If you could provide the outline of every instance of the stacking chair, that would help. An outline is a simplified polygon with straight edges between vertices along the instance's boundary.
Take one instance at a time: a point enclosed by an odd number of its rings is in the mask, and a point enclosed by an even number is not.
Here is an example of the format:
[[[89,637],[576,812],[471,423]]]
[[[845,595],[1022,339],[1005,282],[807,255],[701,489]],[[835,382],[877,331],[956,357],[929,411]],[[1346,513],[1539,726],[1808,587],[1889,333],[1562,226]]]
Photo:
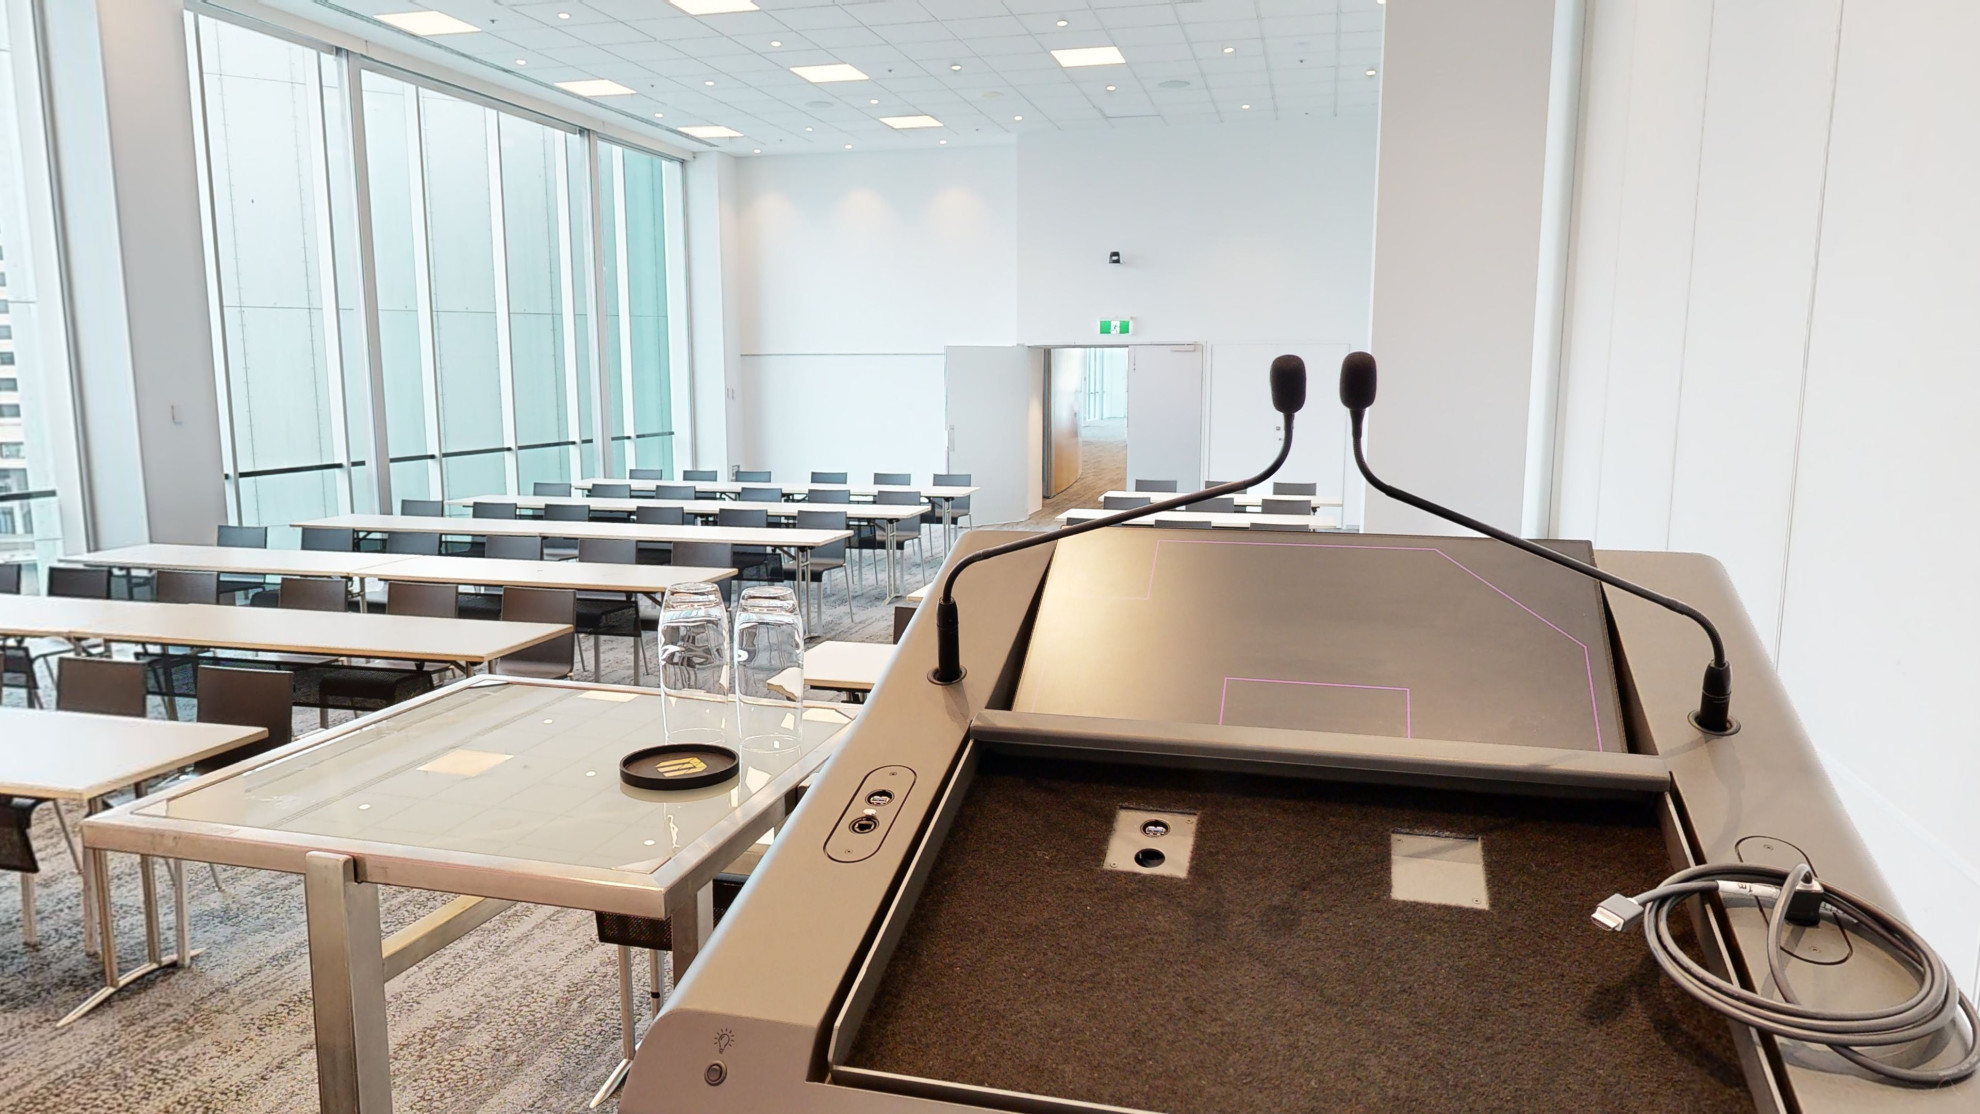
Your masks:
[[[843,504],[849,504],[851,500],[850,490],[836,488],[812,488],[807,490],[805,502],[810,503]]]
[[[21,639],[0,636],[0,697],[8,687],[22,688],[30,708],[39,704],[39,686],[32,659]],[[0,594],[18,595],[21,587],[21,565],[16,563],[0,563]],[[6,839],[6,816],[0,811],[0,843]],[[0,869],[16,869],[5,865],[5,849],[0,847]],[[0,797],[0,806],[4,806],[6,800]]]
[[[970,519],[973,527],[973,518],[971,510],[971,496],[964,495],[950,501],[948,521],[952,527],[960,525],[963,519]],[[940,487],[970,487],[974,481],[971,473],[936,473],[933,477],[933,485]],[[940,510],[931,511],[932,518],[935,523],[941,523],[942,517]],[[945,548],[949,544],[945,538]]]
[[[699,568],[737,568],[732,546],[727,542],[676,542],[673,547],[673,564],[677,566]],[[718,582],[725,604],[731,600],[731,580],[726,578]]]
[[[489,559],[535,561],[544,560],[544,539],[534,536],[491,535],[488,539],[483,556]],[[459,594],[457,601],[457,613],[463,618],[494,620],[500,618],[502,603],[502,589],[493,587],[477,587]]]
[[[1199,520],[1163,520],[1156,523],[1160,526],[1165,528],[1184,529],[1213,529],[1211,522]]]
[[[644,646],[637,595],[630,593],[597,592],[578,592],[575,603],[576,633],[590,635],[592,644],[592,677],[598,681],[601,671],[600,640],[602,636],[629,637],[634,640],[634,684],[640,683]],[[578,559],[585,563],[636,564],[637,548],[634,540],[616,539],[583,539],[579,542]],[[577,649],[582,660],[582,644]]]
[[[568,497],[572,495],[572,485],[566,482],[556,482],[536,481],[533,485],[533,495],[540,497]]]
[[[22,581],[22,565],[14,562],[0,563],[0,594],[16,595],[20,593]]]
[[[589,490],[590,497],[601,499],[627,499],[631,497],[630,483],[618,482],[599,482],[592,484]]]
[[[581,522],[590,520],[590,510],[585,504],[547,504],[543,509],[543,517],[549,521]],[[570,538],[543,538],[542,543],[542,558],[550,560],[570,559],[577,556],[578,542]]]
[[[32,814],[38,806],[48,802],[44,799],[0,795],[0,869],[18,873],[20,877],[22,924],[22,942],[30,947],[39,943],[35,919],[35,877],[40,871],[31,836]]]
[[[191,604],[214,604],[218,602],[220,590],[220,579],[218,573],[178,570],[160,570],[153,575],[153,597],[156,602]]]
[[[921,518],[913,518],[892,524],[892,546],[905,556],[906,547],[911,544],[916,548],[917,566],[925,575],[925,557],[921,543]],[[887,523],[875,521],[866,533],[854,539],[853,548],[872,551],[884,551],[889,545]],[[876,493],[875,505],[910,505],[922,502],[919,492],[882,490]],[[901,528],[910,524],[913,528],[911,532],[903,533]]]
[[[1146,480],[1138,479],[1133,482],[1133,491],[1138,492],[1176,493],[1178,489],[1177,481],[1171,480]]]
[[[776,569],[782,564],[776,552],[764,546],[732,546],[732,554],[739,576],[746,576],[750,570],[769,570],[760,573],[765,578],[781,575]],[[724,527],[753,528],[766,528],[768,524],[768,511],[751,508],[733,508],[724,506],[718,510],[717,525]]]
[[[223,524],[216,529],[216,544],[221,547],[263,549],[268,548],[268,529],[264,526],[243,526]],[[264,577],[222,577],[219,586],[220,595],[231,596],[241,593],[261,591],[268,586]]]
[[[268,737],[194,763],[196,773],[209,772],[289,743],[293,737],[293,695],[291,674],[283,670],[228,667],[201,665],[196,677],[197,721],[204,723],[216,723],[265,728]]]
[[[192,695],[193,669],[198,658],[209,652],[203,649],[163,646],[140,648],[139,658],[146,666],[156,684],[154,691],[166,700],[172,715],[176,718],[178,697]],[[160,570],[153,575],[153,597],[156,602],[183,604],[215,604],[219,603],[220,579],[217,573],[179,570]]]
[[[714,482],[719,480],[719,470],[713,469],[687,469],[682,472],[681,479],[690,482]]]
[[[1248,530],[1257,531],[1299,532],[1304,533],[1311,532],[1308,526],[1293,524],[1254,521],[1246,524]]]
[[[68,656],[57,659],[56,706],[58,710],[145,719],[147,712],[146,666],[142,662],[90,657]]]
[[[1280,498],[1266,497],[1261,500],[1261,512],[1270,515],[1313,515],[1314,505],[1309,498]]]
[[[768,470],[737,470],[735,474],[735,481],[739,483],[772,483],[772,473]]]
[[[738,496],[738,502],[782,502],[784,493],[782,487],[750,487],[746,486],[740,489]]]
[[[656,484],[653,498],[660,500],[687,501],[695,501],[697,497],[696,489],[690,484]]]
[[[489,536],[485,554],[486,558],[497,559],[539,561],[544,559],[542,538],[535,536]]]
[[[1231,495],[1200,500],[1185,505],[1185,510],[1202,513],[1234,513],[1236,509],[1234,499]]]
[[[878,485],[889,485],[904,486],[912,483],[912,474],[905,472],[875,472],[873,476],[873,484]]]
[[[664,469],[632,468],[628,470],[628,479],[635,481],[654,481],[665,480],[667,477]]]
[[[1317,495],[1317,483],[1279,482],[1275,481],[1272,486],[1272,495],[1313,496]]]
[[[301,532],[301,549],[311,551],[350,552],[354,550],[355,534],[352,529],[325,527],[302,527]]]
[[[385,551],[389,554],[416,555],[439,555],[441,535],[434,532],[408,531],[392,531],[385,536]]]
[[[649,525],[681,525],[685,522],[682,508],[669,506],[641,506],[635,509],[635,523]],[[637,543],[636,552],[641,564],[671,564],[671,544],[662,542],[642,542]]]
[[[347,708],[355,715],[387,707],[414,698],[434,688],[442,671],[430,670],[424,662],[410,667],[364,664],[343,666],[324,672],[318,683],[319,726],[328,726],[329,711],[335,707]],[[456,617],[458,585],[391,581],[386,583],[386,614],[449,618]]]
[[[478,500],[472,504],[472,517],[480,519],[517,519],[517,504],[511,501]]]
[[[342,579],[310,577],[282,577],[278,589],[278,607],[285,609],[341,612],[347,609],[348,603],[346,583]]]
[[[810,475],[810,484],[844,484],[848,482],[848,472],[830,472],[812,471]]]
[[[401,499],[399,513],[403,516],[432,517],[443,517],[445,513],[445,504],[440,500],[416,499]]]
[[[568,678],[572,671],[575,634],[570,633],[519,651],[490,663],[490,672],[494,674],[542,679]],[[545,589],[509,586],[503,591],[501,618],[506,621],[575,624],[575,592],[563,589]]]
[[[1131,509],[1149,505],[1153,501],[1152,496],[1138,495],[1104,495],[1102,502],[1103,510],[1120,510]]]
[[[63,566],[52,566],[47,571],[46,595],[53,597],[106,600],[110,598],[110,571],[106,568],[86,568]]]
[[[847,558],[847,542],[843,539],[832,544],[813,548],[807,557],[805,569],[808,581],[819,586],[821,596],[818,602],[819,619],[823,618],[822,584],[826,574],[834,570],[841,572],[845,587],[849,623],[854,622],[853,591],[850,568]],[[847,517],[845,511],[801,510],[796,513],[796,529],[847,530]],[[796,579],[798,571],[794,566],[782,569],[784,579]]]

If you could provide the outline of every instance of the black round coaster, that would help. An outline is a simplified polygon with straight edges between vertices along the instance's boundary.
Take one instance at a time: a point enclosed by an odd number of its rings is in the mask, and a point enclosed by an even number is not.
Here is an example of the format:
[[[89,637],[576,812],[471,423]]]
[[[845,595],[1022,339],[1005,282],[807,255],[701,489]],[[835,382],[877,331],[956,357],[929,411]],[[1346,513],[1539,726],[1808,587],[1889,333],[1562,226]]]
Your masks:
[[[625,755],[620,764],[621,781],[633,787],[652,790],[683,790],[710,786],[735,777],[739,766],[739,757],[734,750],[711,744],[672,744],[644,748]]]

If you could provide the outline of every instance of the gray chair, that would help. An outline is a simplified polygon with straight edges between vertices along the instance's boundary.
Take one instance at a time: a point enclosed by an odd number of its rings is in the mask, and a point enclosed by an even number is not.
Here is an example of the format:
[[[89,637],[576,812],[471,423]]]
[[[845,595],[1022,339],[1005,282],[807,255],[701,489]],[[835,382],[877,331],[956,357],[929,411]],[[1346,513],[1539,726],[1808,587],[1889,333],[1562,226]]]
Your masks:
[[[57,710],[141,718],[147,715],[146,667],[142,662],[80,656],[65,656],[57,659],[56,706]]]
[[[600,499],[627,499],[631,497],[631,488],[629,483],[621,482],[596,482],[591,485],[589,491],[589,497]]]
[[[40,704],[38,677],[33,658],[22,639],[0,635],[0,697],[7,688],[21,688],[30,708]],[[0,594],[19,595],[22,583],[21,565],[16,563],[0,563]],[[9,837],[5,825],[9,817],[0,809],[0,845]],[[7,866],[4,846],[0,846],[0,869],[25,869],[28,873],[37,868],[17,868]],[[24,880],[24,896],[30,894],[29,883]],[[27,854],[27,861],[32,861],[31,847]],[[5,805],[6,798],[0,797],[0,805]]]
[[[657,481],[667,479],[665,469],[631,468],[628,472],[628,479],[635,481]]]
[[[805,502],[810,503],[847,504],[851,503],[851,494],[849,490],[833,488],[812,488],[807,490]]]
[[[110,598],[110,570],[106,568],[85,568],[65,566],[53,566],[47,569],[45,594],[52,597],[106,600]]]
[[[268,549],[268,528],[264,526],[244,526],[223,524],[217,527],[216,543],[219,547]],[[220,591],[224,596],[264,590],[267,586],[267,579],[259,577],[221,577]]]
[[[1199,500],[1185,505],[1185,510],[1202,513],[1236,513],[1234,498],[1230,496],[1224,496]]]
[[[478,500],[472,504],[472,517],[482,519],[517,519],[517,506],[515,502],[503,501]]]
[[[576,626],[578,635],[591,635],[593,680],[598,679],[602,660],[599,654],[601,636],[627,637],[634,639],[634,683],[639,684],[644,650],[637,596],[631,593],[579,592],[576,599]],[[631,539],[588,539],[579,541],[578,560],[586,563],[637,564],[637,544]],[[582,646],[580,642],[579,653],[582,661]]]
[[[329,713],[333,708],[344,708],[355,714],[388,707],[433,690],[442,671],[430,671],[424,662],[411,667],[384,665],[345,665],[324,672],[317,685],[320,726],[327,726]],[[452,618],[457,614],[458,586],[453,584],[387,581],[385,605],[387,615]]]
[[[891,545],[905,556],[905,550],[910,545],[915,546],[917,567],[924,576],[926,572],[925,553],[921,540],[922,518],[918,517],[898,521],[891,524]],[[875,521],[869,528],[868,533],[854,539],[853,548],[870,551],[883,551],[889,547],[889,523]],[[876,493],[874,500],[876,505],[911,505],[923,502],[919,491],[888,491],[884,490]]]
[[[301,549],[308,551],[350,552],[354,549],[355,535],[353,529],[324,527],[302,527],[301,532]]]
[[[22,582],[22,564],[13,562],[0,563],[0,594],[16,595],[20,593]]]
[[[1211,522],[1200,520],[1157,520],[1156,525],[1166,528],[1179,529],[1212,529]]]
[[[439,555],[441,535],[434,532],[406,531],[392,531],[385,536],[385,551],[389,554],[418,555]]]
[[[736,567],[732,546],[727,543],[694,541],[674,543],[672,564],[683,567],[719,569]],[[731,580],[724,578],[718,585],[725,603],[729,602],[731,595]]]
[[[737,470],[735,474],[735,481],[739,483],[772,483],[772,473],[768,470]]]
[[[655,484],[652,497],[658,500],[681,501],[694,501],[699,497],[696,490],[692,484]]]
[[[855,622],[851,568],[847,558],[847,543],[843,539],[828,545],[815,547],[807,555],[805,566],[806,579],[820,587],[819,618],[823,618],[822,584],[827,573],[834,570],[841,572],[845,587],[849,623]],[[847,517],[843,510],[799,510],[796,515],[796,529],[847,530]],[[787,579],[796,579],[799,571],[794,567],[786,567],[781,574]]]
[[[779,487],[754,487],[746,486],[741,488],[738,497],[738,501],[745,502],[782,502],[784,495],[783,489]]]
[[[682,472],[681,479],[685,481],[696,482],[714,482],[719,480],[719,471],[715,469],[687,469]]]
[[[1176,493],[1178,489],[1177,481],[1171,480],[1146,480],[1138,479],[1133,482],[1133,492],[1157,492]]]
[[[970,519],[973,526],[973,518],[971,510],[971,496],[966,495],[951,500],[949,507],[949,520],[952,525],[960,525],[963,519]],[[942,487],[967,487],[973,485],[973,478],[971,473],[936,473],[933,477],[933,486]],[[935,512],[936,521],[940,521],[940,513]]]
[[[781,563],[776,551],[764,546],[738,546],[731,546],[733,560],[740,576],[747,576],[751,570],[757,570],[766,578],[778,576]],[[762,509],[725,507],[718,509],[717,525],[723,527],[763,529],[768,527],[768,512]]]
[[[43,799],[0,795],[0,869],[20,874],[22,925],[22,942],[30,947],[39,943],[35,919],[35,876],[40,872],[31,834],[33,812],[39,806],[47,802]]]
[[[536,481],[533,485],[532,495],[539,497],[568,497],[572,495],[572,486],[567,482]]]
[[[830,472],[812,471],[810,475],[810,484],[847,484],[849,472]]]
[[[1309,498],[1280,498],[1266,497],[1261,500],[1261,513],[1272,515],[1313,515],[1314,505]]]
[[[635,509],[634,522],[645,525],[684,525],[683,508],[670,506],[641,506]],[[636,550],[641,564],[667,564],[671,562],[671,544],[662,542],[638,542]]]
[[[539,561],[543,559],[543,539],[536,536],[502,535],[488,537],[485,556],[492,559]]]
[[[548,521],[581,522],[590,520],[590,508],[584,503],[560,504],[562,503],[545,504],[542,517]],[[542,538],[542,558],[553,560],[569,559],[576,556],[578,545],[577,540],[567,537]]]
[[[1317,495],[1317,483],[1275,482],[1272,486],[1272,495],[1312,496]]]
[[[1246,524],[1248,529],[1254,531],[1269,531],[1311,533],[1310,528],[1304,525],[1254,521]]]
[[[873,476],[873,484],[878,485],[896,485],[903,486],[913,483],[912,474],[907,472],[875,472]]]
[[[293,737],[293,680],[287,670],[261,669],[200,665],[195,682],[198,722],[260,727],[268,731],[267,737],[193,764],[196,773],[209,772],[289,743]]]
[[[419,499],[401,499],[399,513],[403,516],[430,517],[443,517],[445,513],[445,505],[441,500]]]
[[[500,675],[548,679],[568,678],[572,671],[575,633],[568,633],[496,660],[490,664],[490,672]],[[510,586],[503,591],[501,618],[506,621],[552,623],[575,626],[575,593],[571,590],[530,588]]]
[[[386,614],[442,618],[454,618],[457,612],[458,586],[453,584],[392,581],[387,583]]]
[[[346,610],[348,605],[346,581],[337,578],[297,577],[282,577],[278,589],[278,606],[283,609],[342,612]]]
[[[1153,501],[1152,496],[1122,495],[1103,495],[1102,508],[1109,511],[1131,509],[1149,505]]]
[[[215,604],[219,601],[220,579],[217,573],[180,570],[160,570],[153,575],[153,597],[157,602],[191,604]]]

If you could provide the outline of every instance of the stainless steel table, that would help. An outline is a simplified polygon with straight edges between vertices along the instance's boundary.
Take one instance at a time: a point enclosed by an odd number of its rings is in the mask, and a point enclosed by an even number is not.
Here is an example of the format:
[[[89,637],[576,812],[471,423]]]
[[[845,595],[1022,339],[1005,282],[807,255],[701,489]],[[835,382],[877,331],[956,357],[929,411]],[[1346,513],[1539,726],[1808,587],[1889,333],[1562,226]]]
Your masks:
[[[154,854],[304,875],[321,1109],[376,1114],[392,1109],[384,984],[518,901],[669,920],[677,979],[712,931],[714,876],[782,820],[800,785],[824,763],[850,714],[830,705],[790,706],[763,722],[740,723],[735,707],[624,687],[477,677],[372,715],[172,790],[90,818],[82,826],[84,854],[102,906],[108,852]],[[697,732],[725,737],[743,758],[737,777],[704,789],[662,793],[628,788],[618,778],[618,760],[629,751]],[[386,939],[380,929],[377,886],[411,887],[461,895],[442,909]],[[105,917],[105,986],[117,983],[116,959]]]

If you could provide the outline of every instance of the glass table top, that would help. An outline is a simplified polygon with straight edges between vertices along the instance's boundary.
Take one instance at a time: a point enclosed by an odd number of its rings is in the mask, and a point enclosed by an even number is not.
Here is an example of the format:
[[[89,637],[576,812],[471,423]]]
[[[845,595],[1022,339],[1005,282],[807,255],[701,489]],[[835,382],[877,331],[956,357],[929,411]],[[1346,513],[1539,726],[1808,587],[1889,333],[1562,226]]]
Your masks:
[[[312,747],[138,809],[136,814],[577,866],[651,872],[725,818],[749,805],[766,806],[776,777],[812,757],[851,722],[850,716],[829,706],[755,705],[599,688],[482,679],[369,721]],[[707,788],[665,792],[635,789],[619,781],[619,762],[626,754],[650,745],[721,740],[741,757],[738,776]]]

